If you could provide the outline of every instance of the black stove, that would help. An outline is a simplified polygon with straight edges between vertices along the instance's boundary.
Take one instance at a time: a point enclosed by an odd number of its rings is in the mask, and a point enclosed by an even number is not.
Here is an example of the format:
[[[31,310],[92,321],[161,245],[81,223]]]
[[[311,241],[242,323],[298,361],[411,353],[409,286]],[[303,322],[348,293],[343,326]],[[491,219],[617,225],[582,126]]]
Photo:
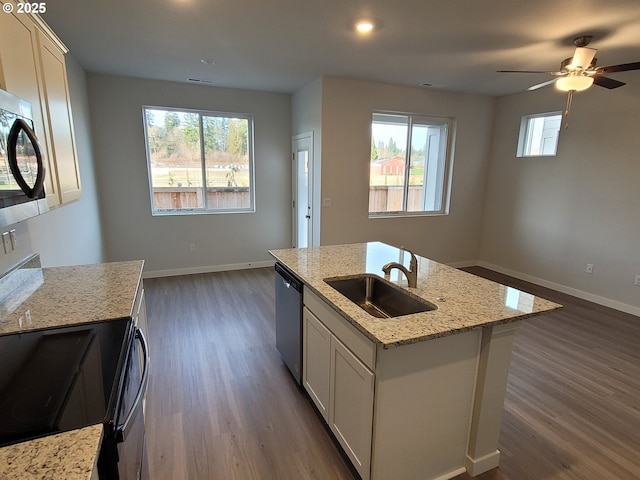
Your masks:
[[[128,345],[132,342],[133,330],[130,318],[83,325],[0,336],[0,447],[40,437],[100,423],[108,424],[113,417],[118,401],[118,389],[127,355]]]

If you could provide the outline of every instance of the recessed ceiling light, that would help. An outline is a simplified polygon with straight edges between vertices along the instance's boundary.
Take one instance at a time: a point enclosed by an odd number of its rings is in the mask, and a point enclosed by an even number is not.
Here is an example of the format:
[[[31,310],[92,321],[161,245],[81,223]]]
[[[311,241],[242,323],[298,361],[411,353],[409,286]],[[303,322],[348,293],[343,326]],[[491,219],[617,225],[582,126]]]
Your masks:
[[[361,20],[356,22],[355,27],[356,31],[360,33],[365,34],[369,33],[373,30],[375,26],[373,22],[369,20]]]
[[[200,62],[206,65],[215,65],[215,60],[209,59],[201,59]]]

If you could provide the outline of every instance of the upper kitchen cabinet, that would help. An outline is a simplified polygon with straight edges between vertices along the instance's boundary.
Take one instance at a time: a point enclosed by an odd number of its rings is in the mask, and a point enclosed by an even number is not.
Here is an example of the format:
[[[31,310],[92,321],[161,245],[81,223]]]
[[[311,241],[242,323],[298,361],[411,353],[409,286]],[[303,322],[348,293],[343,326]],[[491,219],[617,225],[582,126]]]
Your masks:
[[[32,111],[33,126],[38,138],[42,151],[49,160],[45,123],[45,116],[41,107],[40,90],[37,58],[36,54],[38,50],[33,32],[34,27],[28,15],[18,15],[3,12],[0,16],[0,88],[26,100],[31,103]],[[45,179],[45,189],[49,206],[58,204],[57,186],[52,180],[51,169],[47,163]],[[4,1],[3,10],[5,4],[11,4]]]
[[[81,193],[80,176],[78,167],[64,55],[67,49],[39,17],[25,13],[19,13],[17,2],[0,1],[3,6],[3,12],[0,16],[0,88],[31,102],[34,127],[46,159],[47,171],[45,178],[45,189],[49,206],[54,207],[79,199]]]
[[[70,101],[67,80],[64,53],[57,46],[40,28],[36,27],[39,50],[39,56],[42,78],[42,88],[40,92],[42,100],[46,108],[49,131],[45,133],[48,137],[49,171],[56,172],[57,188],[60,204],[79,199],[81,194],[80,173],[78,167]]]

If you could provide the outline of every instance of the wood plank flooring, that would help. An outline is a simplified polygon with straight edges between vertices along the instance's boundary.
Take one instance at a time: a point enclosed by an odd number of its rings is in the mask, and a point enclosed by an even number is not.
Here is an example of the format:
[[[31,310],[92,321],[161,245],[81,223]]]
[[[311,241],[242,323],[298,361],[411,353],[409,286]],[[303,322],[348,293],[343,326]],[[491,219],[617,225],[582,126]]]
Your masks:
[[[555,301],[564,305],[562,310],[525,321],[516,332],[504,408],[499,448],[501,452],[500,467],[476,478],[486,480],[640,479],[640,318],[626,314],[483,269],[476,267],[465,270]],[[471,476],[461,475],[455,480],[468,480]]]
[[[258,269],[145,280],[152,367],[147,400],[147,442],[150,478],[154,480],[174,479],[179,480],[323,479],[352,480],[354,476],[306,397],[298,389],[275,348],[275,322],[273,269]]]
[[[309,399],[298,390],[275,349],[275,330],[273,270],[257,269],[145,280],[152,366],[147,405],[147,444],[151,479],[332,480],[352,480],[357,478],[320,420]],[[476,267],[467,270],[565,304],[565,309],[526,321],[516,333],[499,446],[502,454],[500,467],[475,478],[482,480],[640,479],[640,319]],[[470,480],[465,473],[455,480]]]

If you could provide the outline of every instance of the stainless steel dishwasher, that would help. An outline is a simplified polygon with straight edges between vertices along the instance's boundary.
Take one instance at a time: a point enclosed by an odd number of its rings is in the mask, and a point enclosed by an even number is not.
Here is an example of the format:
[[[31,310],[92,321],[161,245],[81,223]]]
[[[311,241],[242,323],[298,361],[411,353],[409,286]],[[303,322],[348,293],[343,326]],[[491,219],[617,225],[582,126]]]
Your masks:
[[[301,386],[302,376],[302,301],[303,283],[297,278],[280,263],[275,263],[275,272],[276,346],[280,353],[284,362],[291,372],[297,383]]]

